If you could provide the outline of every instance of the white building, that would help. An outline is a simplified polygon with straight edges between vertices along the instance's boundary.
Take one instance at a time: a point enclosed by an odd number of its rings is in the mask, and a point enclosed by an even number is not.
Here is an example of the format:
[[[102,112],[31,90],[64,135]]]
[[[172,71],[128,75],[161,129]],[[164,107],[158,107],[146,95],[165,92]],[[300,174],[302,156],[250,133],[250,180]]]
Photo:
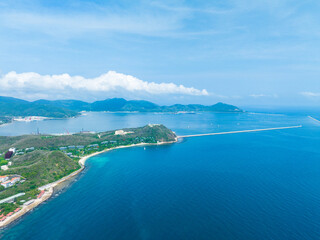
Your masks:
[[[8,150],[14,153],[16,152],[16,149],[15,148],[11,148]]]
[[[9,169],[7,165],[3,165],[0,167],[2,168],[0,169],[5,171]]]
[[[126,132],[123,130],[116,130],[115,133],[115,135],[123,135],[131,133],[134,133],[132,131],[128,132]]]
[[[19,181],[20,181],[21,178],[19,177],[15,177],[11,179],[11,182],[14,184]]]
[[[7,181],[0,184],[6,188],[10,187],[14,184],[10,181]]]
[[[0,182],[4,182],[8,180],[9,179],[8,176],[0,176]]]
[[[20,181],[21,177],[19,176],[15,177],[14,177],[10,180],[5,181],[0,184],[6,188],[13,186],[16,182]]]

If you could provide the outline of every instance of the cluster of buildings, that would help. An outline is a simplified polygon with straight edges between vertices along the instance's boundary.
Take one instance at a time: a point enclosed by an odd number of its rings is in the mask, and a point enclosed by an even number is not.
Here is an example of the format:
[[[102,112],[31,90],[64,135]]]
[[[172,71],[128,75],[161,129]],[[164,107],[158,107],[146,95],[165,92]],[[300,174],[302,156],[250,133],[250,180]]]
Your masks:
[[[13,185],[21,180],[21,176],[17,175],[12,175],[14,176],[0,176],[0,181],[2,186],[6,188],[13,186]]]
[[[12,147],[13,148],[9,148],[9,149],[4,155],[4,159],[8,161],[10,162],[7,163],[9,164],[3,165],[1,166],[1,170],[7,170],[10,168],[8,167],[12,165],[12,162],[8,160],[10,160],[14,155],[22,155],[28,152],[34,151],[36,149],[33,147],[26,148],[23,150],[24,149],[16,150],[16,149]]]
[[[8,217],[9,217],[18,212],[22,209],[19,208],[17,208],[12,212],[9,213],[5,215],[4,214],[3,212],[0,216],[0,222],[2,222]],[[0,210],[0,214],[1,212],[3,210]]]
[[[115,135],[124,135],[132,133],[133,133],[135,132],[129,131],[130,132],[126,132],[123,130],[116,130],[115,133]]]

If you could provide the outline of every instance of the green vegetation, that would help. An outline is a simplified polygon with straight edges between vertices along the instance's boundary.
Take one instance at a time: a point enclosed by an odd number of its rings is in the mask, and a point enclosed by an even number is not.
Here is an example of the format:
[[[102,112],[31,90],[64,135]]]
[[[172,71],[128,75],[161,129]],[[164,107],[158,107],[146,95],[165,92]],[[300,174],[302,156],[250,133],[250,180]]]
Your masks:
[[[7,171],[0,170],[0,175],[21,175],[22,181],[18,182],[11,187],[5,188],[1,186],[0,191],[0,200],[14,195],[18,193],[27,193],[14,201],[19,204],[34,198],[39,194],[39,187],[56,181],[81,168],[77,160],[84,156],[99,151],[119,146],[124,146],[133,144],[166,142],[175,141],[176,135],[170,130],[162,125],[148,125],[143,127],[125,129],[119,134],[115,134],[115,131],[111,131],[96,133],[81,133],[77,134],[56,136],[52,135],[27,135],[10,137],[6,136],[0,137],[0,152],[4,153],[11,147],[17,148],[16,153],[10,160],[12,164]],[[0,158],[0,163],[5,160]],[[7,164],[7,161],[2,163]]]
[[[9,213],[14,211],[15,209],[19,208],[19,205],[15,203],[2,203],[1,205],[0,203],[0,208],[1,210],[0,215],[3,214],[5,215]]]
[[[57,118],[65,118],[79,115],[79,111],[111,111],[113,112],[124,111],[153,112],[194,112],[199,111],[222,112],[242,112],[242,110],[234,106],[222,103],[218,103],[210,106],[206,106],[198,104],[193,104],[185,105],[177,104],[170,106],[160,106],[151,102],[140,100],[132,100],[128,101],[122,98],[115,98],[98,101],[91,103],[75,100],[58,100],[54,101],[44,100],[39,100],[34,102],[30,102],[14,98],[0,96],[0,115],[5,117],[0,118],[0,125],[2,119],[2,123],[11,122],[13,116],[39,116]]]
[[[5,165],[9,164],[8,163],[7,159],[6,161],[1,155],[0,160],[0,166]]]
[[[36,103],[50,105],[56,107],[61,107],[72,110],[77,111],[128,111],[151,112],[177,112],[184,111],[188,112],[197,111],[226,112],[242,112],[242,110],[234,106],[222,103],[218,103],[210,106],[206,106],[198,104],[193,104],[185,105],[177,104],[170,106],[160,106],[151,102],[147,101],[139,100],[134,100],[128,101],[122,98],[114,98],[101,101],[97,101],[92,103],[87,103],[82,101],[74,100],[55,100],[57,101],[42,100],[36,101]]]
[[[2,119],[7,119],[6,122],[10,122],[12,116],[39,116],[55,118],[64,118],[76,116],[79,114],[77,112],[72,110],[59,107],[52,106],[30,102],[14,98],[8,97],[0,97],[0,111]]]

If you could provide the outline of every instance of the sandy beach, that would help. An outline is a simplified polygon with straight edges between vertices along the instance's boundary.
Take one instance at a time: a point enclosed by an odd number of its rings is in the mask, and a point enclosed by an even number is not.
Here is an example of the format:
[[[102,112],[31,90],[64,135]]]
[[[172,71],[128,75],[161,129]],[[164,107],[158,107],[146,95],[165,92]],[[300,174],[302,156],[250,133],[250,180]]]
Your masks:
[[[145,143],[133,144],[125,146],[121,146],[108,149],[90,154],[83,157],[79,160],[79,164],[81,168],[70,174],[55,182],[39,187],[39,190],[44,190],[45,192],[42,197],[34,200],[34,202],[29,205],[25,206],[23,206],[21,210],[11,216],[6,218],[3,222],[0,222],[0,228],[4,227],[16,220],[18,219],[26,213],[38,206],[40,204],[49,199],[52,195],[55,187],[59,184],[75,176],[85,169],[85,161],[92,157],[106,152],[109,151],[117,149],[133,147],[142,146],[158,145],[169,144],[177,142],[177,138],[176,137],[175,141],[166,142],[152,143]]]

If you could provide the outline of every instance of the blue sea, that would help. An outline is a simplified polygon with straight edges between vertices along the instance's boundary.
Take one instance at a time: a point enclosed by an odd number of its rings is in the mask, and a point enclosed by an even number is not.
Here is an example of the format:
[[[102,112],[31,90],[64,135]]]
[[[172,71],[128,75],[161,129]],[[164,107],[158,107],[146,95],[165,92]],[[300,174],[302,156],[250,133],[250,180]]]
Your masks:
[[[90,158],[86,163],[87,169],[63,188],[58,190],[52,198],[10,226],[0,231],[1,239],[146,239],[154,240],[173,239],[211,239],[228,240],[232,239],[247,240],[281,239],[300,240],[320,239],[320,123],[307,117],[309,113],[297,112],[268,114],[264,113],[224,114],[219,113],[183,114],[125,113],[92,113],[73,119],[24,123],[18,122],[0,127],[0,135],[19,135],[39,131],[43,133],[75,132],[83,130],[102,131],[126,127],[136,127],[151,123],[163,123],[179,135],[212,132],[216,132],[296,125],[303,125],[302,128],[188,138],[174,144],[157,146],[139,147],[115,150]],[[320,113],[313,113],[313,117],[320,119]]]

